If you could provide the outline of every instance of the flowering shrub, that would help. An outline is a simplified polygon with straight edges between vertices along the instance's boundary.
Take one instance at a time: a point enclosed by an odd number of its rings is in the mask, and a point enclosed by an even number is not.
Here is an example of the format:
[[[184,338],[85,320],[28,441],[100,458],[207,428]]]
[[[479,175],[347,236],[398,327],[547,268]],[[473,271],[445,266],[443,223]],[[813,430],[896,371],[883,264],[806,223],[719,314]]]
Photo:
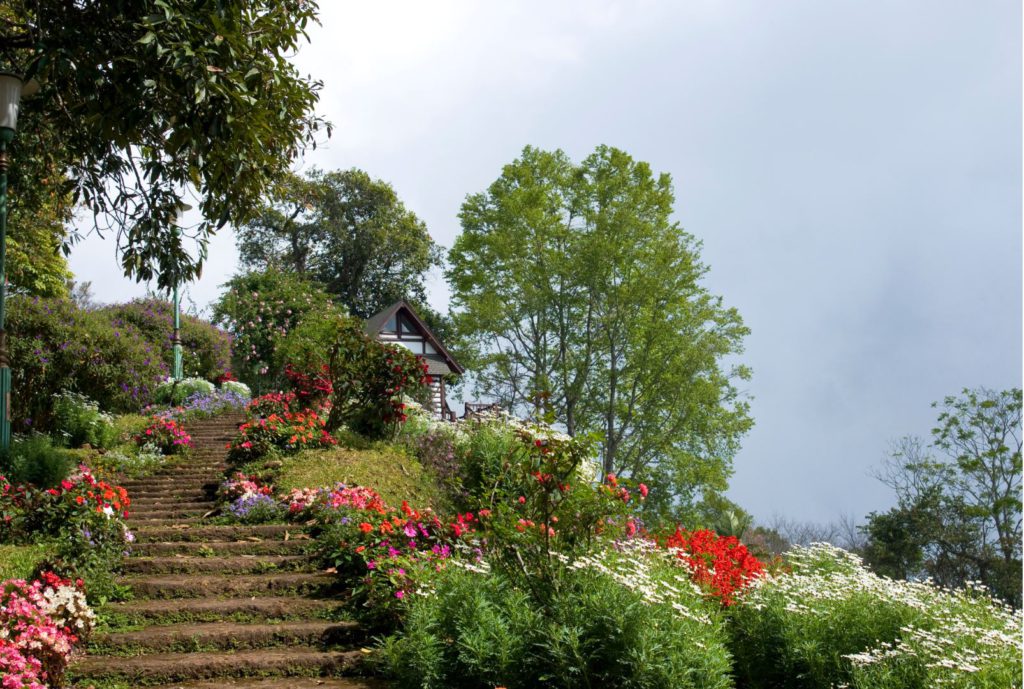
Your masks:
[[[227,509],[227,513],[242,523],[251,524],[265,523],[277,520],[283,516],[283,511],[272,496],[258,493],[239,497],[230,503]]]
[[[238,412],[246,409],[250,401],[248,395],[242,395],[233,390],[215,390],[210,393],[197,392],[186,398],[178,405],[157,410],[151,409],[149,411],[160,417],[170,418],[178,422],[209,418],[227,413]]]
[[[37,689],[60,685],[75,643],[91,629],[95,617],[85,601],[80,580],[75,586],[68,580],[46,572],[38,581],[8,580],[0,583],[0,670],[4,689],[11,687]]]
[[[238,435],[227,445],[229,460],[233,462],[248,462],[277,452],[293,453],[304,449],[326,447],[336,444],[335,439],[326,431],[324,419],[313,411],[286,412],[282,414],[272,413],[268,416],[253,418],[252,413],[253,408],[250,404],[250,419],[240,426]],[[267,403],[262,398],[258,398],[252,403],[261,407]]]
[[[278,354],[288,365],[289,376],[300,385],[295,392],[315,397],[329,392],[330,411],[326,427],[332,431],[343,425],[371,438],[382,438],[391,434],[395,428],[406,420],[402,395],[415,393],[429,382],[426,372],[426,363],[403,347],[381,343],[364,332],[361,320],[346,315],[334,314],[305,320],[289,334]]]
[[[161,358],[162,344],[153,343],[132,323],[117,324],[104,312],[82,310],[68,299],[48,299],[14,296],[9,299],[6,325],[11,359],[12,385],[19,393],[12,396],[12,426],[15,431],[49,430],[53,406],[53,396],[65,390],[75,390],[93,400],[102,408],[111,412],[136,411],[151,401],[152,392],[158,381],[167,375],[168,368]]]
[[[211,380],[228,370],[231,344],[229,335],[206,321],[184,313],[180,317],[180,335],[182,343],[182,367],[185,375],[202,379]],[[128,303],[108,306],[97,311],[104,315],[117,327],[131,326],[138,329],[146,340],[155,347],[155,351],[168,369],[173,368],[173,303],[155,298],[141,298]]]
[[[249,400],[252,396],[249,386],[239,381],[231,380],[224,380],[219,381],[220,389],[225,395],[232,395],[242,399]]]
[[[172,418],[164,417],[154,417],[152,423],[138,435],[135,439],[138,446],[153,445],[159,448],[164,455],[180,454],[192,446],[191,437],[178,422]]]
[[[672,578],[679,572],[656,553],[608,551],[605,555],[579,559],[559,575],[556,589],[545,593],[546,604],[539,604],[537,591],[479,565],[450,566],[434,577],[431,594],[411,597],[404,630],[386,640],[381,652],[384,664],[402,689],[493,687],[639,687],[658,689],[732,686],[722,621],[703,601],[699,591]]]
[[[457,549],[463,549],[477,561],[482,554],[472,540],[479,523],[478,517],[471,513],[460,514],[449,520],[443,520],[432,512],[415,510],[404,502],[399,510],[388,507],[377,493],[367,488],[340,484],[332,489],[292,491],[286,498],[292,516],[315,517],[318,523],[317,553],[323,564],[331,568],[352,588],[353,601],[367,624],[390,627],[400,619],[402,601],[414,594],[429,574],[441,570]]]
[[[282,416],[287,413],[303,409],[294,392],[283,393],[279,392],[265,394],[251,400],[247,408],[247,414],[252,418],[265,418],[275,415]]]
[[[321,408],[331,399],[334,389],[330,379],[330,367],[324,363],[319,370],[303,371],[296,368],[290,363],[284,367],[284,374],[301,405],[306,408]]]
[[[227,289],[213,308],[215,322],[225,326],[233,337],[233,371],[256,392],[260,393],[280,387],[283,368],[278,352],[278,347],[306,314],[313,313],[318,317],[336,312],[328,295],[313,284],[292,273],[275,269],[269,269],[262,272],[253,272],[235,277],[227,283]]]
[[[693,580],[705,588],[726,607],[735,603],[734,594],[741,590],[764,572],[764,565],[756,558],[733,536],[723,537],[708,529],[686,532],[679,528],[665,540],[665,547],[671,550],[690,567]]]
[[[732,645],[738,679],[752,688],[785,686],[810,689],[845,686],[855,689],[905,689],[937,686],[966,688],[1019,686],[1021,674],[1021,616],[979,590],[947,591],[926,583],[896,581],[871,574],[856,556],[824,543],[805,548],[797,547],[787,554],[793,573],[758,577],[730,609]]]
[[[197,395],[211,395],[215,390],[214,384],[205,379],[192,377],[183,379],[179,381],[169,376],[158,384],[154,392],[154,399],[156,403],[177,405],[182,403],[185,399]]]
[[[232,477],[220,484],[217,495],[220,500],[226,502],[232,502],[242,498],[246,498],[259,495],[266,496],[273,496],[273,487],[262,483],[257,477],[244,474],[237,471]]]

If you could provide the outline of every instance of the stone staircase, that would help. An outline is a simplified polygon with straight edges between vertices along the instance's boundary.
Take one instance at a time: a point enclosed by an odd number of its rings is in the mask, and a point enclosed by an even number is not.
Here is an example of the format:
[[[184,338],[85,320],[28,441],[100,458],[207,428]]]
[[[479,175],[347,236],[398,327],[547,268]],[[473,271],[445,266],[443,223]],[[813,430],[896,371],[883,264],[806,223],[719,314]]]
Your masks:
[[[112,688],[150,686],[165,689],[212,689],[220,686],[247,689],[361,689],[380,688],[384,685],[357,677],[368,641],[355,623],[345,620],[338,603],[330,597],[332,576],[315,571],[304,552],[308,541],[299,528],[288,525],[216,525],[204,521],[215,508],[214,495],[227,467],[225,445],[235,434],[240,415],[196,422],[190,426],[194,447],[188,458],[144,479],[124,481],[132,500],[129,525],[137,538],[119,581],[133,592],[130,601],[108,604],[102,611],[111,628],[90,638],[88,654],[72,666],[71,674],[76,687]]]

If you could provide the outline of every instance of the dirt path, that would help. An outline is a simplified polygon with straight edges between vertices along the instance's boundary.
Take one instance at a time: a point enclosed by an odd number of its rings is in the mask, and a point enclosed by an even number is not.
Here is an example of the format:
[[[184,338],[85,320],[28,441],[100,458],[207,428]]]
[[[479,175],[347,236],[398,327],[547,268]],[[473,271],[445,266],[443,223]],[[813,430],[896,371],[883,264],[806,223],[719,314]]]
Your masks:
[[[367,640],[355,623],[345,620],[337,603],[328,596],[332,577],[315,571],[303,550],[308,542],[297,527],[285,525],[211,525],[203,517],[215,508],[214,493],[225,472],[225,444],[233,435],[241,417],[221,417],[189,425],[195,447],[189,458],[148,478],[124,482],[132,499],[129,525],[138,540],[124,563],[122,582],[134,592],[131,601],[108,604],[102,612],[115,620],[113,630],[92,637],[89,654],[71,668],[76,687],[121,687],[153,686],[165,689],[260,688],[380,689],[381,684],[347,676],[357,675]]]

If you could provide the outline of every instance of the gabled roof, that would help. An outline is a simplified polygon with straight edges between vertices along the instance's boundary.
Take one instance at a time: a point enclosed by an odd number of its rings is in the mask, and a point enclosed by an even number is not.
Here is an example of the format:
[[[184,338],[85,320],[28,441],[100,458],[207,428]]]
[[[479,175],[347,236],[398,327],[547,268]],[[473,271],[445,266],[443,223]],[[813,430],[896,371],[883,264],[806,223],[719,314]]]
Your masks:
[[[464,373],[464,369],[450,354],[437,338],[432,331],[419,316],[410,304],[404,300],[399,300],[366,320],[365,325],[365,330],[371,337],[377,337],[389,320],[401,311],[406,314],[428,342],[433,346],[450,370],[460,375]],[[443,370],[437,364],[442,363],[433,357],[426,356],[431,373]]]

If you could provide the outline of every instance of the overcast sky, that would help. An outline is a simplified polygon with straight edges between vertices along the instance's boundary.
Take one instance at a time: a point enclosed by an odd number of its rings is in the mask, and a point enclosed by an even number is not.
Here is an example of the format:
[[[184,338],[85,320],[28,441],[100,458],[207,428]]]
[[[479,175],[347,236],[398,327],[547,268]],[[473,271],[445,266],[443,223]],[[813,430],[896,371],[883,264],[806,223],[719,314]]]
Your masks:
[[[1004,389],[1021,384],[1021,253],[1021,5],[1019,1],[701,0],[626,3],[589,0],[555,2],[345,2],[321,0],[321,20],[296,63],[325,84],[319,110],[337,127],[331,142],[308,155],[303,165],[332,169],[359,167],[389,182],[447,248],[459,231],[457,212],[466,194],[485,189],[526,145],[563,149],[578,162],[600,144],[613,145],[673,176],[678,221],[702,241],[708,287],[738,309],[752,330],[743,359],[755,372],[747,389],[756,423],[736,461],[730,496],[763,521],[776,514],[823,521],[889,507],[893,496],[868,475],[897,435],[927,434],[935,415],[929,404],[968,385]],[[75,248],[70,265],[102,301],[121,301],[146,289],[120,279],[112,244],[93,239]],[[227,231],[213,243],[205,275],[189,292],[199,308],[213,300],[236,266],[233,238]],[[434,306],[447,308],[446,288],[437,276],[431,282]]]

